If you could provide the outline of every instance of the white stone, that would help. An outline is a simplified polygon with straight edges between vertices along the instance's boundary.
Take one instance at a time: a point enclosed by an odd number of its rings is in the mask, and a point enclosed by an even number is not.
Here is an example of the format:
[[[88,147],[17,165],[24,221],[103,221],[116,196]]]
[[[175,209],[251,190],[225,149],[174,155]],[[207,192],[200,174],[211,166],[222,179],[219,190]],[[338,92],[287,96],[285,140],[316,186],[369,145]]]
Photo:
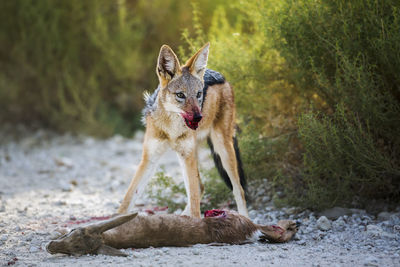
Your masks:
[[[6,234],[4,234],[0,236],[0,241],[6,241],[8,239],[8,235]]]
[[[331,229],[331,222],[327,217],[323,216],[321,216],[317,221],[317,225],[318,229],[322,230],[323,231],[327,231]]]

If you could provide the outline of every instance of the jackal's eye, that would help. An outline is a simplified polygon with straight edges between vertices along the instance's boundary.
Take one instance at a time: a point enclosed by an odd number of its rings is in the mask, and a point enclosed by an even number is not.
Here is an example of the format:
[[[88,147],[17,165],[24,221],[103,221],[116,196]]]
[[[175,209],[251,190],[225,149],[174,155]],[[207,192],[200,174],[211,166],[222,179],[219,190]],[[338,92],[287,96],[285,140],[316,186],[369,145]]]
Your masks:
[[[200,98],[202,96],[202,92],[200,90],[197,94],[197,98]]]
[[[184,99],[185,97],[185,96],[182,92],[178,92],[177,94],[176,92],[176,96],[179,98]]]

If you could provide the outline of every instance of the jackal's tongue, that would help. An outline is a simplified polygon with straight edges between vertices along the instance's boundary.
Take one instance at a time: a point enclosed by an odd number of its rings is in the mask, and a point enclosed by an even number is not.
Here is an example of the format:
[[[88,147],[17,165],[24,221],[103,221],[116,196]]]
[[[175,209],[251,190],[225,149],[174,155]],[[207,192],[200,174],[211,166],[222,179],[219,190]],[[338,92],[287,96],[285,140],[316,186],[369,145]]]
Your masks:
[[[186,124],[190,129],[195,130],[198,128],[199,122],[200,122],[202,118],[201,114],[196,114],[198,115],[191,113],[181,113],[182,117],[183,117]]]

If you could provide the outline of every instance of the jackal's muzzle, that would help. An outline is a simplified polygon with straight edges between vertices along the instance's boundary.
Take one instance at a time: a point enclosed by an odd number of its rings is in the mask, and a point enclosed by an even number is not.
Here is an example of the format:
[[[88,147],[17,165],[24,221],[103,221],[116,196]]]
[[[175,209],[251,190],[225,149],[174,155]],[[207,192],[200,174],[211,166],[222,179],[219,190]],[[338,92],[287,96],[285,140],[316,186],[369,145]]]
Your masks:
[[[198,128],[198,125],[202,118],[202,114],[200,113],[196,113],[192,114],[188,113],[185,113],[181,115],[184,119],[186,124],[190,129],[195,130]]]

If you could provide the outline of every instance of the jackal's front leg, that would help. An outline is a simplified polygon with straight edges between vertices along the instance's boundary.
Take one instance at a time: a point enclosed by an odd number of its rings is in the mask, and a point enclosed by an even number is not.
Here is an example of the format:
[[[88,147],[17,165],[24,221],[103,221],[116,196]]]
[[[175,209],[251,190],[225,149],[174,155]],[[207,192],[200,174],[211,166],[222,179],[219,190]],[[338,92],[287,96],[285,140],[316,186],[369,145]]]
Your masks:
[[[192,217],[200,218],[200,205],[201,191],[200,178],[198,170],[197,160],[195,151],[183,155],[179,153],[180,162],[183,169],[185,186],[188,198],[188,202],[186,207],[182,215],[188,215]]]
[[[156,139],[145,136],[143,148],[142,158],[137,170],[130,184],[127,192],[118,210],[118,213],[126,213],[131,203],[136,201],[142,194],[147,184],[154,174],[156,166],[158,160],[165,150],[165,143]]]

